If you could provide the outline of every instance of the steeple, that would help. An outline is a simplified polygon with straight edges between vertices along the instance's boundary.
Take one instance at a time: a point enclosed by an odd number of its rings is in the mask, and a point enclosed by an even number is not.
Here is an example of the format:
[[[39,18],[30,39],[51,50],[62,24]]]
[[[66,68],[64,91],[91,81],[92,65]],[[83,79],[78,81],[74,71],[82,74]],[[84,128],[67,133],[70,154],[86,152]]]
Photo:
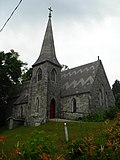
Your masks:
[[[54,41],[52,28],[51,17],[51,11],[52,13],[51,7],[47,9],[49,9],[49,17],[47,26],[43,42],[40,54],[37,60],[33,65],[34,66],[38,65],[44,62],[48,61],[60,67],[61,67],[61,66],[56,57],[55,50]]]

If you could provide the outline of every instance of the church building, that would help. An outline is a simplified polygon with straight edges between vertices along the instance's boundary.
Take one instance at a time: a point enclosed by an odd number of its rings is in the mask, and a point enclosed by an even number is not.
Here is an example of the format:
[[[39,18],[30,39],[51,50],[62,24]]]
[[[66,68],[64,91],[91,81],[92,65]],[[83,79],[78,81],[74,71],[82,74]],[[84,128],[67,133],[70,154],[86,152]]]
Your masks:
[[[49,17],[45,34],[40,54],[37,60],[32,66],[33,70],[32,71],[32,76],[30,80],[25,82],[20,86],[18,94],[16,94],[16,98],[13,104],[12,108],[12,116],[16,119],[20,118],[24,118],[26,125],[33,125],[37,126],[45,122],[50,119],[58,118],[67,119],[73,119],[73,120],[82,118],[82,116],[94,113],[98,111],[102,108],[107,109],[109,107],[114,105],[114,99],[104,68],[100,59],[98,57],[98,60],[84,65],[62,71],[61,72],[62,67],[57,59],[55,51],[54,41],[52,28],[51,17],[51,8],[50,10]]]

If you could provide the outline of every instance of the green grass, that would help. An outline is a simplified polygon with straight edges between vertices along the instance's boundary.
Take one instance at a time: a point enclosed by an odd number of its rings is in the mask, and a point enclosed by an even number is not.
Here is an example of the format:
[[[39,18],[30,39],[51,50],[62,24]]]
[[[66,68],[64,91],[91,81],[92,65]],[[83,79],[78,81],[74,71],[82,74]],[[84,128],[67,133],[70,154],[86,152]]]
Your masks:
[[[6,136],[7,140],[5,141],[4,148],[6,152],[7,152],[11,151],[17,142],[18,141],[24,141],[26,142],[33,132],[38,131],[40,131],[42,137],[46,137],[52,142],[55,147],[59,149],[62,146],[67,146],[66,143],[65,138],[64,127],[64,123],[62,122],[49,122],[45,124],[38,127],[22,126],[20,126],[12,130],[4,129],[0,129],[0,135]],[[96,137],[100,137],[101,141],[104,141],[104,130],[111,126],[112,122],[109,122],[109,124],[105,125],[105,123],[101,122],[79,122],[75,121],[77,122],[67,122],[68,131],[69,137],[69,141],[73,141],[82,139],[84,137],[88,136],[93,135]]]

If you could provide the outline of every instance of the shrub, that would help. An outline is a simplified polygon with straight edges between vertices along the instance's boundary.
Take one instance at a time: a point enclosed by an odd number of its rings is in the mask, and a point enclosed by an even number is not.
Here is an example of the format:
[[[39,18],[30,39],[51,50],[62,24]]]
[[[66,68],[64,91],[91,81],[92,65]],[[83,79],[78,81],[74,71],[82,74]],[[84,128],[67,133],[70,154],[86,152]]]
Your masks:
[[[115,94],[115,104],[120,110],[120,93],[116,93],[118,94]]]
[[[43,131],[41,132],[36,131],[38,132],[33,132],[32,136],[30,138],[27,142],[28,143],[25,143],[18,145],[17,146],[14,151],[15,151],[16,156],[18,156],[20,160],[32,159],[37,160],[39,159],[43,160],[47,160],[52,159],[53,154],[54,156],[55,150],[53,146],[52,147],[52,142],[50,142],[47,138],[43,138],[42,134],[43,135],[44,134]]]
[[[92,122],[101,122],[105,120],[105,111],[104,110],[100,110],[102,111],[98,111],[97,113],[86,115],[88,116],[83,116],[83,121]]]
[[[105,119],[114,120],[112,119],[116,118],[117,114],[118,111],[119,113],[119,109],[115,106],[111,106],[110,108],[109,106],[109,109],[105,111]]]
[[[106,119],[113,120],[115,117],[116,119],[117,112],[120,110],[115,106],[111,106],[111,108],[110,106],[108,110],[102,110],[102,109],[96,113],[85,116],[84,115],[82,120],[84,121],[91,122],[102,122],[106,120]]]
[[[6,137],[1,135],[0,136],[0,147],[3,146],[6,140]],[[3,149],[1,149],[0,152],[0,159],[3,160],[1,159],[6,159],[7,155],[5,153]]]
[[[51,141],[46,137],[43,137],[44,133],[44,131],[34,131],[31,136],[27,141],[28,142],[21,141],[21,139],[16,142],[15,146],[9,154],[5,154],[5,153],[4,149],[1,150],[0,153],[0,159],[3,160],[64,160],[64,155],[60,153],[58,154],[56,149],[53,145]],[[3,148],[4,148],[4,143],[6,139],[6,137],[2,136],[0,136],[0,145],[2,145],[1,148]]]
[[[98,139],[97,139],[92,136],[87,137],[79,141],[76,141],[72,143],[70,143],[68,147],[69,151],[67,155],[65,157],[66,160],[88,160],[86,159],[93,160],[119,160],[120,158],[120,111],[117,115],[116,121],[112,126],[111,128],[106,130],[105,133],[105,141],[102,141],[102,142]],[[96,142],[100,141],[99,142],[99,143]]]

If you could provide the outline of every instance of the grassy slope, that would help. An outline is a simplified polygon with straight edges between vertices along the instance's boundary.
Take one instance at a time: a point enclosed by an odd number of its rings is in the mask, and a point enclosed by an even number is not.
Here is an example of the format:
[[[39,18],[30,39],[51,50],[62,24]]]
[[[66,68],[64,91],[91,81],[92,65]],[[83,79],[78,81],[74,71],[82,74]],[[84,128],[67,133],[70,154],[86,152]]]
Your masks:
[[[20,139],[26,141],[31,135],[34,131],[41,131],[41,136],[49,138],[49,140],[53,142],[53,143],[58,149],[58,151],[60,147],[66,144],[65,140],[64,127],[64,123],[62,122],[49,122],[45,124],[38,127],[34,127],[26,126],[28,127],[21,126],[16,128],[12,130],[4,129],[0,130],[0,135],[3,135],[7,137],[7,139],[4,145],[5,149],[7,152],[11,150]],[[104,130],[110,126],[110,124],[108,125],[103,124],[105,123],[91,122],[93,123],[87,122],[67,122],[69,136],[69,140],[71,141],[78,140],[82,138],[90,135],[94,135],[96,137],[101,137],[101,141],[105,140],[104,139]]]

